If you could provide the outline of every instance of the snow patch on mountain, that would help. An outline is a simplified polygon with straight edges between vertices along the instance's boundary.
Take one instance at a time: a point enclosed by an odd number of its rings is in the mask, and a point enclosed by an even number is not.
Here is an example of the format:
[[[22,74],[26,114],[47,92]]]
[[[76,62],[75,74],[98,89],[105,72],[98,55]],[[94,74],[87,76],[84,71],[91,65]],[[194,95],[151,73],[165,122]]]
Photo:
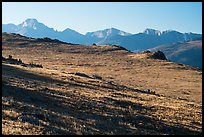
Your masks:
[[[106,38],[110,36],[121,35],[122,36],[126,36],[131,35],[133,34],[129,33],[119,30],[115,28],[108,28],[110,29],[99,30],[94,32],[90,32],[86,33],[86,36],[88,36],[100,38]]]
[[[160,36],[161,34],[162,33],[158,30],[148,28],[144,30],[143,33],[150,35],[155,35]]]

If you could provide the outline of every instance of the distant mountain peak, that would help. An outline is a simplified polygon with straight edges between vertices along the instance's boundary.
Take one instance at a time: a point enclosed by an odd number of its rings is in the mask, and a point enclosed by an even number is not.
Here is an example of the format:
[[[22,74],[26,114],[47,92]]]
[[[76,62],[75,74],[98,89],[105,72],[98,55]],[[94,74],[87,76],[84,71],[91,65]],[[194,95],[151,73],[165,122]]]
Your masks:
[[[86,33],[86,35],[100,38],[105,38],[109,36],[118,35],[124,36],[133,35],[130,33],[128,33],[112,27],[112,28],[105,29],[103,30],[99,30],[94,32],[90,32]]]
[[[38,22],[37,19],[31,18],[29,18],[24,21],[26,22]]]
[[[160,36],[161,34],[161,32],[159,30],[147,28],[148,29],[146,29],[142,32],[149,35],[155,35]]]
[[[63,32],[70,32],[73,31],[71,32],[76,31],[69,28],[65,28],[67,29],[63,30]]]
[[[30,19],[26,19],[22,24],[19,24],[23,27],[26,27],[35,29],[36,30],[37,29],[37,25],[39,22],[35,19],[28,18]]]
[[[119,30],[119,29],[112,27],[110,28],[108,29],[110,30]]]
[[[70,35],[75,36],[77,35],[80,36],[78,35],[82,36],[83,36],[83,35],[76,31],[72,29],[68,28],[62,31],[62,33],[64,33],[66,35]]]

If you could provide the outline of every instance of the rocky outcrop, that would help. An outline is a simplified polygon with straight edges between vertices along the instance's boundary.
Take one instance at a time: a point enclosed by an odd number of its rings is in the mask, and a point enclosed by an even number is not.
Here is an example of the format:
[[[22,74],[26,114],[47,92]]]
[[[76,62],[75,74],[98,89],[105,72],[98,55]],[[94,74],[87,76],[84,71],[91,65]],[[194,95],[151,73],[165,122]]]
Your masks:
[[[153,54],[148,57],[150,58],[163,60],[167,60],[167,59],[163,52],[159,51],[155,51],[157,52],[153,52]]]

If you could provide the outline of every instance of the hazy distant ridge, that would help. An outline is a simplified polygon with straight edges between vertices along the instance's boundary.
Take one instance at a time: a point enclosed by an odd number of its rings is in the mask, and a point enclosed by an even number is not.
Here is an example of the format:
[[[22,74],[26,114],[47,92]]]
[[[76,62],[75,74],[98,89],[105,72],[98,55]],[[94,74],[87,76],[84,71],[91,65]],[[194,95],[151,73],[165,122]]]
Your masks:
[[[18,33],[19,34],[30,37],[38,38],[47,37],[55,39],[58,39],[62,41],[70,43],[83,44],[87,45],[95,43],[99,45],[110,44],[114,44],[122,46],[132,51],[140,51],[155,47],[159,45],[172,43],[179,42],[184,42],[196,40],[202,40],[202,34],[188,33],[181,33],[177,31],[173,30],[167,30],[162,32],[158,30],[148,28],[143,31],[143,32],[135,34],[132,34],[115,28],[111,28],[102,30],[100,30],[93,32],[88,32],[84,35],[79,33],[76,31],[69,28],[68,28],[63,31],[57,31],[52,28],[47,27],[47,26],[42,23],[40,23],[35,19],[28,19],[18,25],[10,24],[2,24],[2,32]]]

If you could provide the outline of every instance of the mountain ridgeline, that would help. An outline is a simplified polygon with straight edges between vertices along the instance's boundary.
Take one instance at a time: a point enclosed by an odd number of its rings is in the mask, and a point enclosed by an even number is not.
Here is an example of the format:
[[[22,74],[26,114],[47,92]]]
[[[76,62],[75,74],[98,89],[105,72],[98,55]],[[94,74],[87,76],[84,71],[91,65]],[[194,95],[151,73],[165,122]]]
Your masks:
[[[89,32],[84,35],[77,32],[73,30],[68,28],[63,31],[58,31],[48,27],[42,23],[40,23],[35,19],[27,19],[22,23],[18,25],[10,24],[2,24],[2,32],[16,33],[20,34],[24,36],[36,38],[49,37],[49,38],[58,39],[65,42],[72,43],[87,45],[95,43],[98,45],[111,44],[123,46],[129,50],[134,51],[140,51],[155,47],[159,45],[177,42],[185,42],[195,40],[202,40],[202,36],[201,34],[189,33],[181,33],[173,30],[169,30],[161,32],[158,30],[151,29],[147,29],[140,33],[134,34],[133,34],[119,30],[115,28],[111,28],[103,30],[99,30],[94,32]]]
[[[87,32],[85,35],[81,34],[74,30],[68,28],[63,31],[58,31],[48,27],[42,23],[39,22],[35,19],[26,19],[24,22],[18,25],[10,24],[2,24],[2,32],[15,33],[20,34],[24,36],[35,38],[42,38],[47,37],[53,39],[57,39],[64,42],[77,44],[90,45],[94,43],[98,45],[104,45],[108,44],[113,45],[119,45],[131,51],[136,52],[140,52],[148,49],[152,50],[156,49],[164,52],[168,59],[176,62],[194,66],[197,67],[202,68],[202,34],[191,33],[183,33],[173,30],[167,30],[162,32],[158,30],[148,28],[142,32],[135,34],[128,33],[115,28],[111,28],[97,31],[93,32]],[[200,43],[200,46],[195,46],[194,43]],[[186,43],[192,45],[185,48]],[[174,48],[169,48],[170,45],[174,45]],[[184,49],[186,50],[179,50]],[[192,61],[195,60],[197,61]]]

